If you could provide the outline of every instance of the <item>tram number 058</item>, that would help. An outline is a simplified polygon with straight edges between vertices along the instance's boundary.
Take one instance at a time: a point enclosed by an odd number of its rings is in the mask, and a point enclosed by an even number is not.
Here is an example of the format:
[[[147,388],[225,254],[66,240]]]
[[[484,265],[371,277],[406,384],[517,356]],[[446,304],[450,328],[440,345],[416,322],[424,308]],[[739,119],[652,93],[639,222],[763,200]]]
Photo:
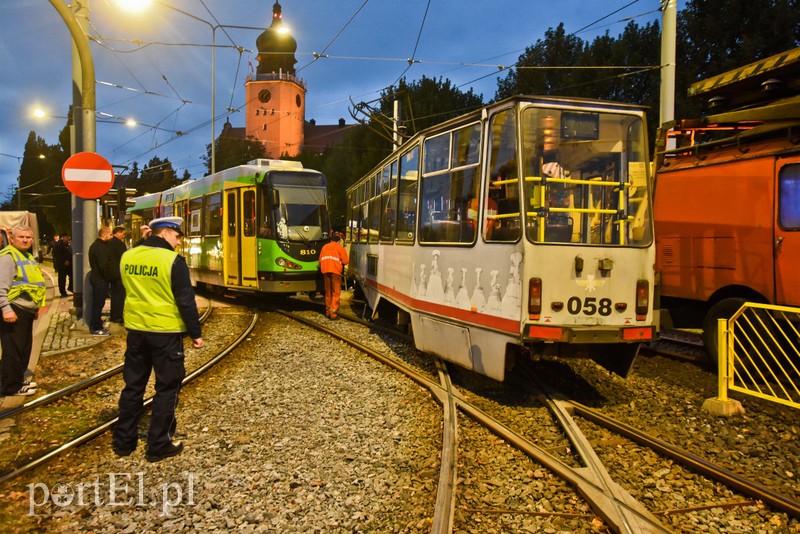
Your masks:
[[[572,296],[567,302],[567,310],[570,314],[575,315],[582,313],[589,316],[597,314],[603,316],[607,316],[611,315],[612,307],[612,301],[608,298],[604,298],[598,299],[594,297],[586,297],[583,301],[580,297]]]

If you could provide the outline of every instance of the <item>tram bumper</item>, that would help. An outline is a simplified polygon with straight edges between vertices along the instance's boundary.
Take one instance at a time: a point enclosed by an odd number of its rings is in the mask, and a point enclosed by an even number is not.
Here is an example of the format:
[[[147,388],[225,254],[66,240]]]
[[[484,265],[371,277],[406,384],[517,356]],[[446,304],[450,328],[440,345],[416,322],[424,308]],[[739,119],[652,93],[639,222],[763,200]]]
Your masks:
[[[617,327],[599,327],[595,325],[584,327],[558,326],[549,326],[533,324],[527,324],[523,333],[523,340],[527,343],[549,343],[588,344],[615,343],[646,342],[655,339],[655,327],[651,326]]]
[[[612,327],[601,328],[597,326],[585,327],[529,325],[524,329],[523,342],[536,354],[563,357],[578,357],[591,359],[606,369],[623,377],[627,377],[634,364],[641,343],[656,339],[656,330],[654,326]]]

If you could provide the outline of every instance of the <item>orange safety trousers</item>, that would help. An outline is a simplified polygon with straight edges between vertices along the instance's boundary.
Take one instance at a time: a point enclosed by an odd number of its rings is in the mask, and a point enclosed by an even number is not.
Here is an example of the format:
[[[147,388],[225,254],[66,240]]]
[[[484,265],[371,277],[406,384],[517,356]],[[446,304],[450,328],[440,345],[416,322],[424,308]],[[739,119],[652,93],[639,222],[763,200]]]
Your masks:
[[[332,273],[323,273],[324,280],[326,308],[326,314],[329,318],[338,312],[341,293],[341,285],[342,277],[340,274]]]

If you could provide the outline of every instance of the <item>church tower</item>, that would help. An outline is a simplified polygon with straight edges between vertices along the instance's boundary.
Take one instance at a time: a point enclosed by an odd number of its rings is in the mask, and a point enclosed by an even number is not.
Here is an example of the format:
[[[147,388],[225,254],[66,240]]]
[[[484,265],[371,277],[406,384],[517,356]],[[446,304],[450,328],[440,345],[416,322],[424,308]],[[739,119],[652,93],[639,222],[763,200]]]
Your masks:
[[[281,21],[281,5],[276,1],[273,7],[272,23],[256,40],[258,52],[256,73],[248,75],[245,84],[246,106],[246,122],[245,137],[257,139],[263,143],[266,149],[267,157],[277,159],[284,155],[295,156],[300,152],[304,142],[305,84],[295,76],[295,52],[298,45]]]

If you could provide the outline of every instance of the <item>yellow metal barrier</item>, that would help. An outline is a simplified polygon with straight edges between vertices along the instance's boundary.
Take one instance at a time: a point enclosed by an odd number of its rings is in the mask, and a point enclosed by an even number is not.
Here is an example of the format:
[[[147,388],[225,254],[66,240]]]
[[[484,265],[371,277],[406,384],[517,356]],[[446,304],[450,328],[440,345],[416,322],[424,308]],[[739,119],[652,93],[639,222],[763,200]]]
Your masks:
[[[728,320],[720,319],[719,324],[719,402],[727,402],[727,391],[736,391],[794,408],[800,408],[800,308],[751,303],[746,303]]]

